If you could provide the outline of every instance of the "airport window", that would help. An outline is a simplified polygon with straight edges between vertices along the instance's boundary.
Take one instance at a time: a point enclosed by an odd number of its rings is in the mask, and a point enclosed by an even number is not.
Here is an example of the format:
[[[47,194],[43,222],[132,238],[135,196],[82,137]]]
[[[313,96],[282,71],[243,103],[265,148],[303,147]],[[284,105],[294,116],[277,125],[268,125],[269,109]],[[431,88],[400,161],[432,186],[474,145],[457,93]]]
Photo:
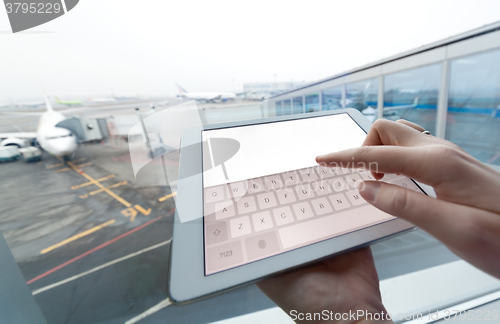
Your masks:
[[[305,109],[307,113],[311,112],[315,112],[320,110],[319,105],[319,94],[317,93],[312,94],[306,95],[305,100]]]
[[[283,101],[283,115],[290,115],[292,113],[291,108],[291,100],[289,99]]]
[[[435,132],[438,99],[441,71],[441,63],[395,73],[385,76],[384,81],[384,104],[383,117],[391,120],[405,119],[418,124],[434,134]]]
[[[340,87],[337,87],[325,90],[322,91],[322,110],[330,110],[341,109],[342,107],[342,86],[338,86]]]
[[[377,117],[378,89],[378,78],[375,78],[353,83],[351,83],[346,85],[346,108],[354,108],[358,110],[364,114],[368,118],[373,122]]]
[[[282,102],[280,101],[276,101],[275,105],[276,115],[277,116],[281,116],[282,114]]]
[[[448,112],[445,138],[455,143],[480,160],[487,163],[500,165],[500,64],[500,49],[454,60],[451,62],[449,98],[448,103]]]
[[[292,99],[293,107],[293,114],[298,114],[303,113],[303,97],[295,97]]]

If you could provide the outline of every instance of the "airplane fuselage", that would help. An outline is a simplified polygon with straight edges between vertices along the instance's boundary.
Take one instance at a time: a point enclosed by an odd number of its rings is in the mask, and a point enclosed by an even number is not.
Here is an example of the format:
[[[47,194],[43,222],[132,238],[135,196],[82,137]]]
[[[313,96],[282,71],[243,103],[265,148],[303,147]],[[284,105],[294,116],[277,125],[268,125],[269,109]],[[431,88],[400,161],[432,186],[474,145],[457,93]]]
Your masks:
[[[65,156],[72,154],[77,148],[77,141],[76,136],[67,129],[55,126],[66,118],[61,113],[54,111],[47,111],[41,115],[36,137],[37,141],[44,150],[54,155]]]

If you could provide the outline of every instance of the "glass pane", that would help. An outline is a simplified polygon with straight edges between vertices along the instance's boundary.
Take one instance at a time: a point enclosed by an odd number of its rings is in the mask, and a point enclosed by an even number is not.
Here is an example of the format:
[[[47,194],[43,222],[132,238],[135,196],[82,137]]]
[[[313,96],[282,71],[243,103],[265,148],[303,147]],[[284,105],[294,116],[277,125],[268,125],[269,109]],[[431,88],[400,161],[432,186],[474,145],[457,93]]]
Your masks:
[[[435,64],[388,75],[384,79],[384,108],[383,117],[391,120],[404,119],[411,121],[420,125],[432,133],[435,133],[436,118],[438,97],[440,82],[441,64]]]
[[[328,110],[341,109],[342,107],[342,86],[338,86],[340,87],[337,87],[325,90],[322,91],[322,110]]]
[[[450,88],[448,106],[448,113],[446,131],[446,138],[460,146],[475,157],[484,162],[500,165],[500,50],[493,51],[451,61]]]
[[[283,115],[290,115],[291,113],[291,101],[289,98],[288,100],[284,100],[283,103]]]
[[[277,116],[281,116],[282,114],[282,102],[280,101],[276,101],[275,105],[276,115]]]
[[[346,85],[346,108],[354,108],[358,110],[364,114],[368,119],[373,122],[377,117],[378,89],[378,78],[371,79],[349,84]]]
[[[301,97],[296,97],[294,98],[293,99],[293,114],[298,114],[303,113],[303,98]]]
[[[312,112],[319,111],[319,94],[317,93],[313,94],[310,94],[305,97],[306,112]]]

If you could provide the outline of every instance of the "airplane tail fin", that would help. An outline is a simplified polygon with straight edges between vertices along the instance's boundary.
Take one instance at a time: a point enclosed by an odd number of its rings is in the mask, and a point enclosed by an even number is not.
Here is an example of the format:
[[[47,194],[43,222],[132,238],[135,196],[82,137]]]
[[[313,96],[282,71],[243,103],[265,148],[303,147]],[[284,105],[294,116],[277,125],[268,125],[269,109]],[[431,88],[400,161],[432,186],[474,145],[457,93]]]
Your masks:
[[[187,92],[186,90],[182,88],[179,84],[176,83],[176,85],[178,89],[180,95],[186,94]]]
[[[44,95],[45,103],[47,111],[52,112],[53,110],[52,106],[51,105],[50,101],[47,95],[45,93]]]

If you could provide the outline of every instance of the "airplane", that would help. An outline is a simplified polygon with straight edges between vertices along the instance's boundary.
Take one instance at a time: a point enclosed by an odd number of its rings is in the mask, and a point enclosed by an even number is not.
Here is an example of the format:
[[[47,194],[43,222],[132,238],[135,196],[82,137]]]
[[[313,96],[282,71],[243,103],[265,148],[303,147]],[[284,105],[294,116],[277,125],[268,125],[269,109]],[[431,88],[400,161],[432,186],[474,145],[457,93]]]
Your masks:
[[[83,105],[83,102],[80,100],[62,100],[57,97],[55,97],[57,101],[55,101],[59,104],[65,105],[70,107],[73,106],[78,106]]]
[[[179,91],[179,95],[176,95],[180,98],[184,98],[194,100],[210,102],[222,101],[233,100],[237,97],[233,92],[215,92],[193,93],[189,93],[178,84],[176,82],[176,85]]]
[[[66,159],[76,151],[78,145],[76,136],[66,128],[58,127],[56,125],[67,118],[59,112],[54,111],[47,97],[45,97],[45,103],[47,111],[41,114],[40,117],[38,127],[36,132],[1,133],[0,134],[0,138],[5,138],[0,144],[0,146],[5,146],[12,145],[20,147],[25,146],[26,140],[31,140],[35,139],[42,148],[49,153],[57,156],[61,156]]]
[[[405,105],[389,107],[383,107],[384,116],[386,117],[388,116],[392,116],[396,115],[396,111],[409,109],[417,107],[419,100],[418,96],[417,98],[416,96],[413,103],[409,105]],[[375,121],[377,118],[378,113],[377,109],[370,106],[367,106],[365,109],[361,110],[362,114],[366,116],[371,122]],[[386,113],[389,112],[391,113]]]

